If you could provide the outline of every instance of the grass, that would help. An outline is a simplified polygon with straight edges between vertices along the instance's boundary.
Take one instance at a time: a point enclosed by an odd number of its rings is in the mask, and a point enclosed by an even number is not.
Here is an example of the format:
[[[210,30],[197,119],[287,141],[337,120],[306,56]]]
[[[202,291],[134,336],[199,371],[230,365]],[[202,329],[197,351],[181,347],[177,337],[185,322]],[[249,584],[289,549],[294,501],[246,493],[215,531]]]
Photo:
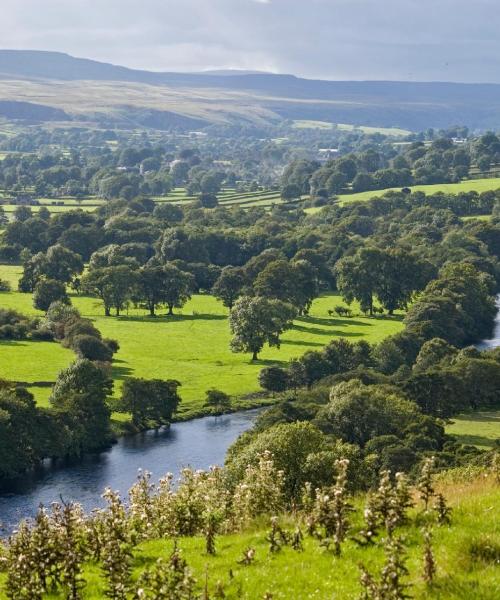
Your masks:
[[[104,337],[116,338],[120,344],[113,368],[113,376],[118,388],[125,377],[130,376],[179,380],[182,384],[181,393],[183,400],[181,414],[199,409],[204,401],[205,390],[216,387],[236,397],[241,397],[259,391],[258,374],[265,365],[285,363],[309,350],[318,350],[334,338],[343,336],[353,340],[364,339],[373,343],[401,330],[401,316],[380,318],[355,317],[348,319],[331,318],[327,312],[342,301],[339,296],[328,294],[316,300],[309,316],[297,318],[292,329],[283,334],[281,349],[265,347],[257,361],[252,363],[248,354],[233,354],[229,349],[230,334],[226,309],[214,297],[196,294],[174,317],[162,316],[151,318],[142,309],[131,309],[121,317],[104,317],[101,302],[89,297],[73,297],[73,303],[84,316],[91,318]],[[73,354],[57,345],[38,342],[13,343],[0,344],[0,377],[28,382],[44,380],[54,380],[59,370],[71,362]],[[14,292],[0,293],[0,306],[15,309],[25,314],[41,314],[32,307],[32,295]],[[1,266],[0,278],[10,280],[14,290],[22,268],[15,266]],[[40,395],[37,387],[36,398],[43,403],[47,396],[45,388]]]
[[[410,186],[411,191],[422,191],[429,195],[440,192],[454,194],[465,192],[475,191],[479,193],[487,191],[500,189],[500,178],[483,178],[481,179],[475,179],[465,180],[459,183],[450,183]],[[349,194],[342,194],[338,196],[338,200],[341,205],[353,202],[358,202],[367,201],[375,197],[380,197],[390,191],[401,191],[400,187]],[[312,214],[318,213],[324,207],[311,207],[305,209],[305,213]],[[479,219],[486,220],[490,218],[490,215],[480,215],[478,216],[464,217],[464,219]]]
[[[453,418],[452,423],[446,427],[447,433],[454,435],[460,443],[477,446],[483,449],[489,449],[494,447],[497,440],[500,440],[500,411],[495,411],[481,412],[461,415]]]
[[[383,552],[378,544],[363,549],[349,539],[343,546],[342,556],[337,558],[320,547],[318,540],[305,537],[303,552],[297,552],[288,547],[277,553],[271,555],[265,537],[270,526],[263,520],[241,533],[216,537],[216,556],[206,555],[204,539],[198,537],[178,539],[178,546],[197,580],[200,594],[207,578],[210,597],[214,597],[217,581],[222,583],[226,599],[259,600],[268,592],[276,600],[336,599],[341,600],[353,600],[361,596],[358,565],[361,561],[373,573],[378,572],[383,564]],[[409,596],[419,600],[494,600],[500,596],[500,571],[494,557],[500,548],[500,522],[493,507],[500,505],[500,489],[490,478],[470,481],[460,486],[452,485],[444,486],[443,490],[453,509],[451,526],[434,527],[433,547],[438,572],[432,586],[426,586],[422,579],[422,533],[418,525],[419,517],[416,510],[411,511],[411,524],[399,529],[397,533],[405,536],[408,549],[408,562],[409,576],[403,581],[410,584]],[[173,548],[173,540],[159,539],[140,544],[134,551],[133,578],[161,557],[168,558]],[[87,586],[84,593],[84,599],[99,599],[105,597],[105,586],[98,564],[88,564],[83,572]],[[237,564],[248,547],[255,548],[255,561],[249,567]],[[355,529],[360,527],[360,512],[366,498],[358,497],[355,502],[357,510],[352,519]],[[282,524],[289,529],[295,525],[289,517],[283,517]],[[0,574],[0,586],[6,576]],[[63,598],[55,593],[51,598]],[[2,600],[7,597],[0,592]]]
[[[389,136],[405,137],[411,133],[409,130],[398,128],[362,126],[350,124],[334,124],[330,122],[315,120],[294,120],[293,125],[294,129],[321,129],[328,130],[332,129],[336,126],[339,130],[348,131],[359,130],[367,134],[373,134],[378,133]]]
[[[500,178],[486,178],[482,179],[466,180],[458,183],[449,183],[426,185],[420,185],[410,186],[411,191],[422,191],[428,194],[432,194],[440,192],[456,194],[462,192],[476,191],[480,193],[484,191],[495,190],[500,188]],[[339,196],[340,203],[360,201],[365,201],[376,196],[380,196],[389,191],[400,191],[401,187],[397,188],[390,188],[382,190],[362,192],[354,194],[344,194]]]

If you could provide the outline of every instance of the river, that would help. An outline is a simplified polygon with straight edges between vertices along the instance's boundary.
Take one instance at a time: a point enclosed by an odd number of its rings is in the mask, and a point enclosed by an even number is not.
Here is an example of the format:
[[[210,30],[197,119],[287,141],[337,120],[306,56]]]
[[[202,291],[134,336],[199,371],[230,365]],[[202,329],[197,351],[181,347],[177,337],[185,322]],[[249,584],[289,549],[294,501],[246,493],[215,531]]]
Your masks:
[[[477,345],[477,349],[484,350],[496,348],[500,346],[500,293],[497,297],[496,303],[498,311],[497,312],[492,338],[485,340],[478,344]]]
[[[156,480],[168,472],[178,474],[182,467],[190,466],[196,469],[206,469],[212,465],[222,465],[227,449],[241,433],[250,428],[261,409],[257,409],[218,417],[207,417],[174,424],[168,429],[147,432],[122,438],[108,450],[99,454],[87,456],[83,459],[72,464],[54,465],[48,461],[38,470],[8,483],[0,491],[0,520],[4,533],[10,531],[21,519],[33,516],[41,503],[48,506],[62,497],[66,501],[77,501],[88,511],[103,504],[101,497],[104,488],[108,486],[124,495],[135,481],[139,469],[150,471]]]
[[[48,462],[36,472],[19,478],[0,489],[0,523],[8,532],[23,518],[33,516],[41,503],[47,506],[61,497],[66,501],[78,501],[88,511],[102,505],[101,495],[106,485],[125,494],[135,480],[139,469],[149,470],[157,480],[167,472],[177,474],[184,465],[199,469],[207,469],[210,465],[223,464],[227,449],[241,433],[250,428],[260,409],[232,414],[217,418],[209,417],[174,424],[168,429],[147,432],[122,438],[109,450],[96,455],[90,455],[72,464],[53,465]],[[498,311],[492,338],[477,344],[478,349],[488,349],[500,346],[500,294],[497,298]]]

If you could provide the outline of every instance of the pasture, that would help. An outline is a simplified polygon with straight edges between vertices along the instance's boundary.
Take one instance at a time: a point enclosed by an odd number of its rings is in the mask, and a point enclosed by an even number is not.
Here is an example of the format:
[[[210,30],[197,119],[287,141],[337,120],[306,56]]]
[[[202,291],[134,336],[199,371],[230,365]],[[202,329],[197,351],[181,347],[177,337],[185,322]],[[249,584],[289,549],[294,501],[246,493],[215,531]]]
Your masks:
[[[395,127],[376,127],[341,123],[335,124],[331,122],[315,120],[302,119],[302,120],[293,120],[293,128],[298,129],[315,129],[330,130],[336,128],[342,131],[354,131],[358,130],[366,134],[375,134],[377,133],[388,136],[403,137],[407,136],[412,133],[408,130],[402,129]]]
[[[460,415],[453,418],[451,422],[446,429],[447,433],[455,436],[460,443],[473,445],[486,450],[495,447],[495,442],[500,439],[500,411],[487,411]]]
[[[93,298],[72,296],[72,300],[83,316],[91,318],[104,336],[118,340],[120,349],[115,358],[113,373],[117,391],[126,376],[135,376],[148,378],[177,379],[182,383],[181,394],[183,401],[181,413],[196,411],[203,403],[206,389],[215,387],[239,398],[259,391],[258,372],[266,365],[283,364],[309,350],[318,350],[335,337],[345,337],[353,341],[363,339],[373,343],[402,329],[401,316],[372,318],[357,316],[350,318],[332,318],[327,311],[342,303],[340,297],[328,293],[314,302],[310,315],[297,318],[292,329],[283,334],[281,348],[264,348],[257,362],[252,363],[248,354],[233,354],[229,349],[230,333],[226,308],[212,296],[196,295],[174,316],[149,317],[145,310],[131,308],[120,317],[104,317],[101,303]],[[56,343],[24,342],[6,342],[0,345],[0,377],[24,382],[54,381],[58,372],[73,360],[74,354]],[[12,292],[0,294],[0,307],[15,309],[25,314],[41,314],[33,308],[31,294]],[[1,266],[0,278],[10,281],[15,291],[21,267]],[[49,393],[48,388],[32,388],[39,402],[45,402]]]
[[[440,192],[446,193],[457,194],[463,192],[475,191],[479,193],[486,191],[500,189],[500,178],[484,178],[482,179],[475,179],[465,180],[458,183],[449,183],[425,185],[421,185],[409,186],[412,191],[421,191],[427,194],[432,194]],[[399,191],[402,189],[400,188],[390,188],[382,190],[362,192],[353,194],[344,194],[338,196],[341,203],[349,202],[364,201],[376,196],[380,196],[389,191]]]

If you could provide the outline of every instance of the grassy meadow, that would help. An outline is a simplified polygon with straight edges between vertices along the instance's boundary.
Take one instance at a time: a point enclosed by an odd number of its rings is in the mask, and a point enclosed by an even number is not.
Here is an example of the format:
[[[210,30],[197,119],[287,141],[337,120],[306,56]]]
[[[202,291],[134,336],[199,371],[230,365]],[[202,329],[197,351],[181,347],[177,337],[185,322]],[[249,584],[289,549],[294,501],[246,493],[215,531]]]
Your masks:
[[[383,551],[377,543],[364,549],[350,539],[344,543],[341,557],[335,557],[320,546],[318,540],[305,536],[302,552],[286,547],[276,554],[270,554],[266,537],[270,524],[262,519],[240,533],[216,537],[216,556],[208,555],[205,550],[205,540],[201,537],[182,538],[176,542],[197,581],[197,590],[201,594],[206,581],[210,597],[251,600],[267,597],[277,600],[335,599],[342,600],[354,600],[361,597],[362,588],[359,583],[359,563],[363,563],[370,572],[378,574],[384,562]],[[411,586],[407,591],[410,597],[419,600],[496,600],[500,595],[500,570],[497,565],[500,551],[500,523],[493,508],[500,504],[500,489],[491,477],[471,480],[466,483],[448,483],[440,487],[452,508],[452,522],[450,526],[435,526],[433,532],[433,547],[437,568],[435,580],[431,586],[425,584],[422,577],[422,516],[414,509],[410,511],[411,524],[397,529],[397,533],[404,535],[407,544],[409,576],[403,581]],[[160,539],[142,543],[134,549],[133,580],[160,557],[168,559],[173,549],[173,539]],[[84,569],[83,577],[87,585],[83,595],[86,600],[96,600],[105,597],[105,585],[99,565],[90,563]],[[353,531],[361,528],[361,511],[366,498],[359,496],[355,501],[356,512],[352,518]],[[248,548],[255,548],[255,560],[250,566],[237,563]],[[295,522],[284,516],[280,523],[289,530],[295,528]],[[2,600],[7,597],[1,588],[6,575],[0,574],[0,596]],[[217,583],[222,584],[224,595],[215,596]],[[63,598],[62,594],[54,593],[47,598]]]
[[[427,194],[432,194],[440,192],[455,194],[462,192],[466,192],[475,191],[479,193],[486,191],[500,189],[500,178],[485,178],[479,179],[464,180],[458,183],[449,183],[425,185],[419,185],[409,186],[412,191],[421,191]],[[401,187],[381,190],[339,195],[340,203],[360,201],[366,201],[373,197],[382,195],[389,191],[400,191]]]
[[[329,130],[335,127],[340,130],[347,131],[352,131],[359,130],[366,134],[374,134],[378,133],[383,135],[399,137],[404,137],[412,133],[408,130],[395,127],[375,127],[340,123],[340,125],[325,121],[301,119],[303,120],[293,120],[293,127],[296,129],[318,129]]]
[[[228,311],[219,301],[209,295],[196,295],[172,317],[161,315],[155,318],[150,318],[145,310],[131,308],[119,317],[104,317],[101,302],[94,298],[73,296],[72,300],[83,316],[91,318],[104,336],[118,340],[121,347],[114,360],[113,375],[118,390],[124,377],[131,376],[178,380],[182,383],[181,394],[183,401],[180,414],[190,414],[201,408],[206,390],[215,387],[239,398],[260,390],[257,378],[260,369],[269,364],[283,364],[309,350],[319,349],[336,337],[346,337],[352,340],[364,339],[373,343],[402,329],[401,316],[372,318],[357,316],[350,318],[331,318],[327,312],[342,302],[338,295],[328,294],[316,300],[309,315],[297,319],[292,329],[283,334],[281,348],[264,348],[257,362],[251,363],[250,355],[232,353],[229,348],[230,334],[227,317]],[[73,360],[74,354],[55,343],[23,341],[0,343],[0,377],[25,382],[55,381],[58,372]],[[0,307],[15,309],[25,314],[41,314],[32,307],[32,295],[13,291],[0,294]],[[0,278],[10,280],[13,290],[17,290],[17,281],[21,273],[21,266],[1,266]],[[36,387],[31,389],[40,403],[46,402],[50,391],[48,387]]]
[[[488,450],[495,447],[495,442],[500,439],[500,411],[489,411],[487,412],[480,412],[461,415],[454,417],[446,429],[448,433],[454,435],[460,443],[474,445],[480,448]]]

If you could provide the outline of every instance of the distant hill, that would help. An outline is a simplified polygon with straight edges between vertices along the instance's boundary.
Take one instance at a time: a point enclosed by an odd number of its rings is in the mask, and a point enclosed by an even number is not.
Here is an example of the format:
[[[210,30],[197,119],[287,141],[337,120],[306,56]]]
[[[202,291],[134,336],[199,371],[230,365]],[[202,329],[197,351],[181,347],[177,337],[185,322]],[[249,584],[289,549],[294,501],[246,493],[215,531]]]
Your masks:
[[[269,123],[285,119],[308,119],[380,127],[397,127],[414,130],[463,124],[475,129],[500,128],[500,84],[428,83],[379,81],[330,81],[302,79],[292,75],[231,71],[214,71],[203,73],[175,73],[138,70],[52,52],[12,50],[0,50],[0,102],[24,102],[61,111],[73,118],[118,124],[129,121],[128,110],[135,114],[153,110],[160,128],[170,127],[170,114],[178,127],[223,122]],[[44,111],[38,108],[32,120],[37,120]],[[156,113],[166,113],[163,118]]]

